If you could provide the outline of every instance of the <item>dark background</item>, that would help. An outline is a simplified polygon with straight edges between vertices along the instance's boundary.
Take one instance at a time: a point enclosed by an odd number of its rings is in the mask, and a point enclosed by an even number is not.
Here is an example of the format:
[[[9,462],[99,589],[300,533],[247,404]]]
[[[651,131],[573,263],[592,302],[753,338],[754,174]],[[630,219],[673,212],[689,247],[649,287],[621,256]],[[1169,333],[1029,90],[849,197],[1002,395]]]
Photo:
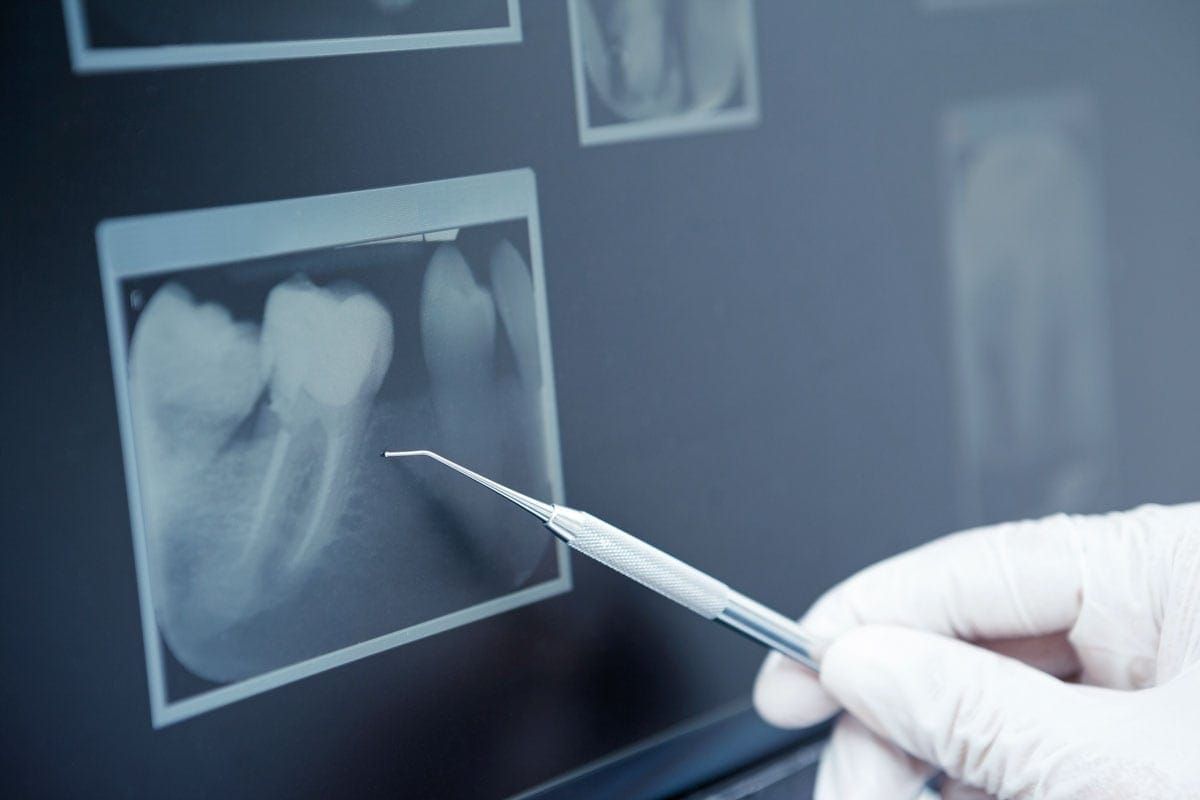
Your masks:
[[[760,650],[578,557],[572,594],[351,664],[159,731],[151,729],[128,514],[93,229],[104,218],[396,185],[529,166],[537,172],[567,498],[791,614],[852,569],[958,526],[937,133],[942,110],[964,101],[1068,87],[1090,91],[1098,108],[1111,287],[1122,505],[1200,497],[1200,377],[1195,350],[1200,332],[1200,4],[1190,1],[1067,0],[929,15],[907,0],[756,4],[763,122],[747,131],[579,148],[565,5],[555,0],[525,0],[523,44],[79,77],[70,72],[60,6],[33,0],[3,4],[3,210],[4,440],[0,628],[0,793],[9,796],[243,796],[363,794],[494,797],[517,791],[748,694]],[[396,674],[428,676],[423,686],[397,682]]]

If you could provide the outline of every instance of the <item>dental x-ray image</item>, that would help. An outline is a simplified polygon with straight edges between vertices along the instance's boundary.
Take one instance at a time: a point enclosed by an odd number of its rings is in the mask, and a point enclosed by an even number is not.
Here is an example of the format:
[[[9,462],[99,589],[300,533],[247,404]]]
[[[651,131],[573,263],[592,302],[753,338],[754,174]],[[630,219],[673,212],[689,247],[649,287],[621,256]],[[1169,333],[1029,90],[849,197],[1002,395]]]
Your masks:
[[[693,133],[755,125],[759,116],[752,0],[568,0],[580,142],[585,145]]]
[[[1060,512],[1106,510],[1115,499],[1115,429],[1107,304],[1107,288],[1095,117],[1089,98],[1080,92],[970,104],[950,111],[943,120],[943,142],[951,312],[965,524]]]
[[[147,637],[161,635],[160,666],[166,705],[200,694],[212,705],[236,698],[239,683],[271,673],[276,683],[539,599],[570,587],[563,551],[543,529],[496,497],[446,470],[383,460],[382,448],[432,448],[538,497],[557,497],[560,490],[541,280],[528,218],[336,243],[183,268],[153,269],[145,252],[187,227],[193,242],[213,233],[285,242],[290,234],[288,203],[306,202],[319,225],[390,206],[374,196],[354,210],[343,207],[321,217],[320,198],[118,222],[101,231],[111,277],[110,331],[118,345],[114,368],[126,404],[126,458],[149,609]],[[143,264],[120,274],[121,251]],[[532,182],[529,173],[508,174],[519,190]]]
[[[237,0],[66,0],[64,6],[73,65],[80,72],[120,69],[138,69],[339,54],[520,42],[521,34],[518,0],[257,0],[248,3]]]

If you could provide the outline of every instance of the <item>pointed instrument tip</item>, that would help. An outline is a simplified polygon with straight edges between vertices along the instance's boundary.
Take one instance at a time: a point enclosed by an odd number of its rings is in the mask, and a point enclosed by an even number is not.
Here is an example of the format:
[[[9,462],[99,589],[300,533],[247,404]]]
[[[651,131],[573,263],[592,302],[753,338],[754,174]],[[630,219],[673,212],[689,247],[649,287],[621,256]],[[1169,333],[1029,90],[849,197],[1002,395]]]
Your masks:
[[[479,474],[435,452],[426,450],[392,451],[385,450],[381,455],[385,458],[392,458],[412,456],[424,456],[439,462],[457,472],[487,487],[545,522],[553,515],[553,505],[537,500]]]

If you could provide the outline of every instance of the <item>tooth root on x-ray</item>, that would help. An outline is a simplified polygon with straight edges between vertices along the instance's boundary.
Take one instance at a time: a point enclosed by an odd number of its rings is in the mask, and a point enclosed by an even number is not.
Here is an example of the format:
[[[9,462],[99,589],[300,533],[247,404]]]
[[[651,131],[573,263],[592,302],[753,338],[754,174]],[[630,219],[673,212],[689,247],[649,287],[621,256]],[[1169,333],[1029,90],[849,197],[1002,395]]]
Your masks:
[[[370,295],[350,287],[318,288],[306,278],[296,278],[273,289],[267,299],[262,336],[262,367],[269,386],[270,406],[282,422],[263,490],[260,510],[290,499],[292,493],[281,491],[280,480],[284,470],[294,472],[298,458],[290,452],[300,434],[317,434],[314,443],[321,453],[318,478],[306,494],[312,498],[286,561],[291,566],[301,563],[332,530],[343,509],[350,477],[354,473],[351,462],[366,423],[370,405],[391,362],[393,337],[392,320],[386,309]],[[266,515],[259,513],[252,531],[261,540],[274,536],[276,532],[262,529]]]
[[[461,252],[454,245],[442,245],[434,252],[425,273],[421,299],[421,329],[423,350],[431,381],[431,390],[436,414],[447,446],[462,455],[494,465],[498,447],[498,439],[493,421],[496,400],[495,363],[496,310],[491,295],[478,284]]]

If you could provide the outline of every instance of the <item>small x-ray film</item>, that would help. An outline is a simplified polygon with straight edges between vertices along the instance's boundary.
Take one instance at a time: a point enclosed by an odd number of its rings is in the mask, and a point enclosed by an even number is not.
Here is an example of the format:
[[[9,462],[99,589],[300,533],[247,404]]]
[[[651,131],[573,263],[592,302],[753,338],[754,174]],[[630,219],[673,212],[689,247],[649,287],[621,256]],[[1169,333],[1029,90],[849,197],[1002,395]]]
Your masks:
[[[578,123],[582,145],[696,133],[755,125],[760,119],[752,0],[568,0]]]
[[[62,0],[73,67],[79,73],[119,70],[154,69],[195,65],[474,45],[516,43],[522,39],[518,0],[261,0]]]
[[[413,186],[108,221],[98,236],[135,547],[154,724],[164,725],[334,666],[566,591],[571,587],[566,549],[521,510],[428,460],[384,460],[382,449],[430,448],[533,496],[561,500],[561,476],[533,173],[518,171]]]
[[[1115,498],[1115,435],[1101,187],[1094,109],[1085,94],[1065,94],[967,105],[950,111],[942,121],[949,283],[964,509],[969,524],[1058,512],[1104,510]]]

